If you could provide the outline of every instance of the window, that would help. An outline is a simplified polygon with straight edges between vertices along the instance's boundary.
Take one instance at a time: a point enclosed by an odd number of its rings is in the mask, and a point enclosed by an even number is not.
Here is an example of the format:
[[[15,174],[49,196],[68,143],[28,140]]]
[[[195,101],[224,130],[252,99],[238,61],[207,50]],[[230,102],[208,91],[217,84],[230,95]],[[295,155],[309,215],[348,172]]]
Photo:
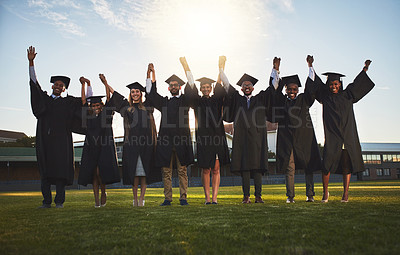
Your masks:
[[[383,175],[386,176],[390,176],[391,175],[390,170],[389,168],[384,168],[383,171]]]
[[[376,175],[379,176],[383,176],[383,169],[379,168],[377,168],[376,171]]]
[[[383,154],[382,157],[383,157],[383,161],[386,162],[400,162],[400,154]]]
[[[381,155],[379,154],[364,154],[363,157],[364,163],[367,164],[381,164]]]
[[[369,168],[366,168],[365,171],[362,172],[362,176],[370,176],[370,173]]]

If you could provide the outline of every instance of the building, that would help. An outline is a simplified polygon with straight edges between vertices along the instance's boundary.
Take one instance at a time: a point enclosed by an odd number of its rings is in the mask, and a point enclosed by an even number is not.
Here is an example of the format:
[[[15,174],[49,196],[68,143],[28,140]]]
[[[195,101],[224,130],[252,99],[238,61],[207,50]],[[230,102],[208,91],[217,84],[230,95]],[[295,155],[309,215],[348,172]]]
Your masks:
[[[360,180],[379,180],[400,179],[400,143],[361,143],[362,150],[362,154],[365,166],[365,171],[358,176]]]
[[[20,139],[24,137],[27,137],[27,135],[21,132],[17,132],[4,130],[0,130],[0,143],[12,142],[16,142],[19,138]]]

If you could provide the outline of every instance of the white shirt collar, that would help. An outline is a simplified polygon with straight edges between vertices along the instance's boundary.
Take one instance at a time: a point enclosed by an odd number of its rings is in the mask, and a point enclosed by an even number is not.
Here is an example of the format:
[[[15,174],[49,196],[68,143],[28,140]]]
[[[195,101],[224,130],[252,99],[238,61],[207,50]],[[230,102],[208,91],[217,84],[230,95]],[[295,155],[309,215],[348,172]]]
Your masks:
[[[60,98],[60,96],[56,96],[53,94],[51,94],[51,97],[54,99]]]

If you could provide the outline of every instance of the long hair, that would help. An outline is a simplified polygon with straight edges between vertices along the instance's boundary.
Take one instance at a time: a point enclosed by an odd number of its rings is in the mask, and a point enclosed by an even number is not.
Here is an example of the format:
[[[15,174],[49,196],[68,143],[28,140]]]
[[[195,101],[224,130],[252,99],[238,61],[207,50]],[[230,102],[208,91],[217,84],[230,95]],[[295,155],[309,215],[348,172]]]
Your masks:
[[[127,111],[134,112],[135,108],[134,106],[133,108],[134,102],[133,104],[133,100],[131,96],[131,91],[129,91],[128,101],[130,106]],[[138,108],[142,110],[146,110],[146,109],[143,103],[142,98],[143,96],[143,92],[141,91],[140,90],[141,96],[138,104]]]

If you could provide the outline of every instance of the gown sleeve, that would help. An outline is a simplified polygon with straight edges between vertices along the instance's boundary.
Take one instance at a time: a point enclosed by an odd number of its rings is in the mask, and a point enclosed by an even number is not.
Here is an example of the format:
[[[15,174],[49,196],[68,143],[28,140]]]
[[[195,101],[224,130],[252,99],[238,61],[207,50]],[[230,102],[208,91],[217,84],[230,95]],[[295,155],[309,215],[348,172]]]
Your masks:
[[[193,108],[197,107],[199,104],[200,97],[198,94],[198,90],[196,86],[194,85],[192,88],[188,83],[185,87],[184,92],[185,97],[186,95],[187,102],[190,107]]]
[[[30,80],[31,103],[32,112],[37,119],[41,117],[44,114],[46,110],[46,105],[45,101],[47,96],[47,93],[42,91],[42,90],[38,82],[33,82],[33,80]]]
[[[365,71],[361,71],[357,76],[353,82],[347,86],[345,90],[349,92],[351,95],[354,103],[358,102],[361,99],[372,90],[375,85],[369,77]]]
[[[152,86],[150,91],[148,94],[146,90],[146,101],[148,101],[148,106],[152,106],[159,110],[160,111],[162,111],[162,107],[166,106],[168,100],[167,97],[163,97],[157,93],[156,82],[152,82]]]

